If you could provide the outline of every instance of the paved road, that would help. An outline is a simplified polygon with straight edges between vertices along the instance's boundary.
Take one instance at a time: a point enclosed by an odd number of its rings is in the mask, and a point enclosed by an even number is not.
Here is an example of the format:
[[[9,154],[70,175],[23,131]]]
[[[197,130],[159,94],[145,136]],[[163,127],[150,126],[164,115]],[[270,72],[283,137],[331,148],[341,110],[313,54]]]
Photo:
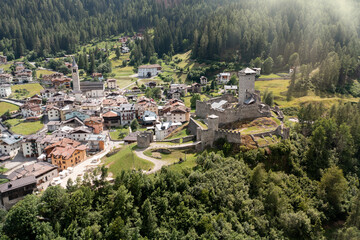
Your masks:
[[[135,154],[139,157],[148,161],[152,162],[154,165],[154,167],[149,171],[143,171],[147,174],[151,174],[154,173],[159,170],[164,166],[171,164],[165,161],[153,158],[145,155],[144,152],[145,150],[161,148],[174,149],[187,147],[194,146],[200,143],[201,142],[194,142],[192,143],[183,144],[173,145],[169,145],[158,143],[152,143],[150,147],[145,149],[139,149],[135,150]]]
[[[77,165],[73,168],[73,172],[64,178],[63,177],[61,184],[59,185],[65,188],[66,188],[67,182],[70,177],[75,183],[75,181],[78,176],[79,175],[83,175],[86,171],[87,169],[91,168],[95,168],[101,163],[100,159],[103,157],[115,147],[115,148],[119,147],[119,145],[123,143],[121,142],[114,142],[110,141],[109,144],[104,151],[90,157],[81,163]],[[96,163],[92,163],[93,158],[94,159],[99,159]]]
[[[10,103],[16,105],[20,107],[24,105],[25,104],[18,102],[7,99],[1,98],[0,99],[1,102],[5,102]]]

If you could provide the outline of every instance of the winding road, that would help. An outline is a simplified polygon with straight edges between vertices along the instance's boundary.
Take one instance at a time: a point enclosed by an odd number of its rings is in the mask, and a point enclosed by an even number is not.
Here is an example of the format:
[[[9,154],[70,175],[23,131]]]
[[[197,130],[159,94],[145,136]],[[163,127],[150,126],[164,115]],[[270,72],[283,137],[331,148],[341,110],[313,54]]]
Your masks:
[[[24,104],[19,102],[10,100],[8,99],[0,98],[0,102],[6,102],[11,104],[16,105],[20,107],[24,105]]]
[[[143,171],[147,174],[151,174],[154,173],[158,171],[164,166],[166,166],[170,164],[168,162],[150,157],[145,155],[144,152],[144,151],[152,149],[165,148],[170,149],[174,149],[190,147],[200,144],[199,140],[198,142],[189,143],[187,144],[169,145],[165,144],[153,143],[148,148],[144,149],[136,149],[134,152],[137,156],[138,157],[151,162],[155,165],[154,166],[150,171]]]

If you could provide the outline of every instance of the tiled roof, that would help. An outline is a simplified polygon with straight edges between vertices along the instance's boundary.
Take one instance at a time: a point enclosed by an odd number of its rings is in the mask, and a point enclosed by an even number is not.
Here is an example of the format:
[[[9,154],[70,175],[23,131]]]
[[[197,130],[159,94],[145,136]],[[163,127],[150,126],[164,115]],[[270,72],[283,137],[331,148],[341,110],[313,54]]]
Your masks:
[[[24,166],[21,168],[17,169],[8,175],[7,178],[8,179],[12,181],[15,180],[25,177],[29,176],[33,176],[37,177],[42,175],[57,168],[57,166],[51,164],[46,162],[39,162]]]
[[[2,193],[2,194],[10,191],[13,190],[29,185],[34,184],[36,184],[36,180],[35,176],[30,176],[26,177],[12,181],[0,185],[0,193]]]

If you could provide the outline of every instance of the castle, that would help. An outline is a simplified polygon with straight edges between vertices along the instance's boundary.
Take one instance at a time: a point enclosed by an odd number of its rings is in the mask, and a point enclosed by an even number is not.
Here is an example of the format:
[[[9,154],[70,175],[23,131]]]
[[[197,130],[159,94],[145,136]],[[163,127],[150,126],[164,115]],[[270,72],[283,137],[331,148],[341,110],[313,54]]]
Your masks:
[[[271,117],[271,110],[269,106],[261,102],[260,92],[255,90],[255,80],[256,72],[248,68],[247,68],[239,72],[239,95],[238,99],[231,94],[225,94],[219,97],[210,99],[210,100],[202,102],[197,100],[196,107],[196,116],[200,118],[206,119],[209,115],[215,115],[219,117],[219,123],[226,124],[238,121],[247,120],[251,120],[262,117]]]
[[[256,72],[251,69],[247,68],[239,72],[239,94],[238,98],[231,94],[226,94],[203,102],[199,101],[196,102],[196,117],[202,119],[202,121],[206,122],[207,127],[202,126],[197,120],[191,118],[188,128],[193,135],[196,135],[196,140],[201,143],[197,147],[199,151],[208,146],[213,146],[215,141],[221,138],[227,139],[228,142],[236,144],[241,144],[241,132],[233,130],[221,129],[223,125],[247,120],[251,121],[258,118],[265,117],[272,117],[271,113],[272,109],[267,105],[261,102],[260,92],[255,90],[255,80]],[[289,135],[289,129],[280,125],[274,130],[261,134],[268,135],[276,135],[287,139]],[[281,112],[277,107],[276,109],[277,113]]]

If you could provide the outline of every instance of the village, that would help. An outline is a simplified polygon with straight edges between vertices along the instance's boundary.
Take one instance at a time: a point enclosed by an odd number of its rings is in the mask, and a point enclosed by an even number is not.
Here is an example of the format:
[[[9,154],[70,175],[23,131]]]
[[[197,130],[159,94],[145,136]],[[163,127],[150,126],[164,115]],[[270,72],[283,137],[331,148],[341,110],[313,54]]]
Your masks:
[[[161,64],[140,65],[135,76],[136,82],[119,88],[117,79],[105,77],[100,73],[93,73],[90,80],[81,79],[78,65],[74,57],[65,56],[72,62],[64,62],[71,74],[66,75],[59,72],[53,72],[41,75],[41,82],[35,80],[36,74],[28,68],[30,63],[13,62],[11,66],[12,71],[5,71],[0,67],[0,99],[2,103],[18,106],[18,110],[8,111],[2,117],[0,143],[0,162],[2,169],[6,169],[1,176],[6,182],[0,186],[1,205],[8,209],[29,193],[44,191],[48,186],[59,185],[66,187],[69,179],[75,181],[101,165],[106,165],[104,159],[118,152],[122,146],[135,146],[133,153],[139,159],[148,163],[142,171],[148,174],[156,172],[166,165],[184,162],[183,157],[177,157],[177,161],[161,161],[164,152],[171,153],[172,149],[191,149],[197,153],[215,145],[217,141],[224,140],[235,145],[244,146],[250,149],[267,146],[289,137],[289,129],[283,124],[284,116],[278,107],[272,107],[262,102],[259,91],[255,89],[255,81],[261,74],[261,68],[246,68],[236,73],[224,72],[217,74],[211,83],[206,76],[202,76],[191,84],[175,83],[163,84],[156,79],[163,71]],[[41,91],[22,100],[15,96],[27,93],[26,88],[35,83],[41,83]],[[204,93],[215,83],[218,87],[217,97],[209,96]],[[127,38],[120,38],[122,54],[127,54],[130,50],[126,46]],[[26,127],[25,134],[13,130],[22,124]],[[6,56],[0,56],[1,65],[7,64]],[[21,90],[11,91],[15,86],[22,86]],[[42,123],[36,130],[33,123]],[[143,80],[143,84],[139,86],[138,82]],[[12,127],[11,121],[17,121]],[[141,39],[141,34],[134,37]],[[132,170],[137,167],[133,163]]]

